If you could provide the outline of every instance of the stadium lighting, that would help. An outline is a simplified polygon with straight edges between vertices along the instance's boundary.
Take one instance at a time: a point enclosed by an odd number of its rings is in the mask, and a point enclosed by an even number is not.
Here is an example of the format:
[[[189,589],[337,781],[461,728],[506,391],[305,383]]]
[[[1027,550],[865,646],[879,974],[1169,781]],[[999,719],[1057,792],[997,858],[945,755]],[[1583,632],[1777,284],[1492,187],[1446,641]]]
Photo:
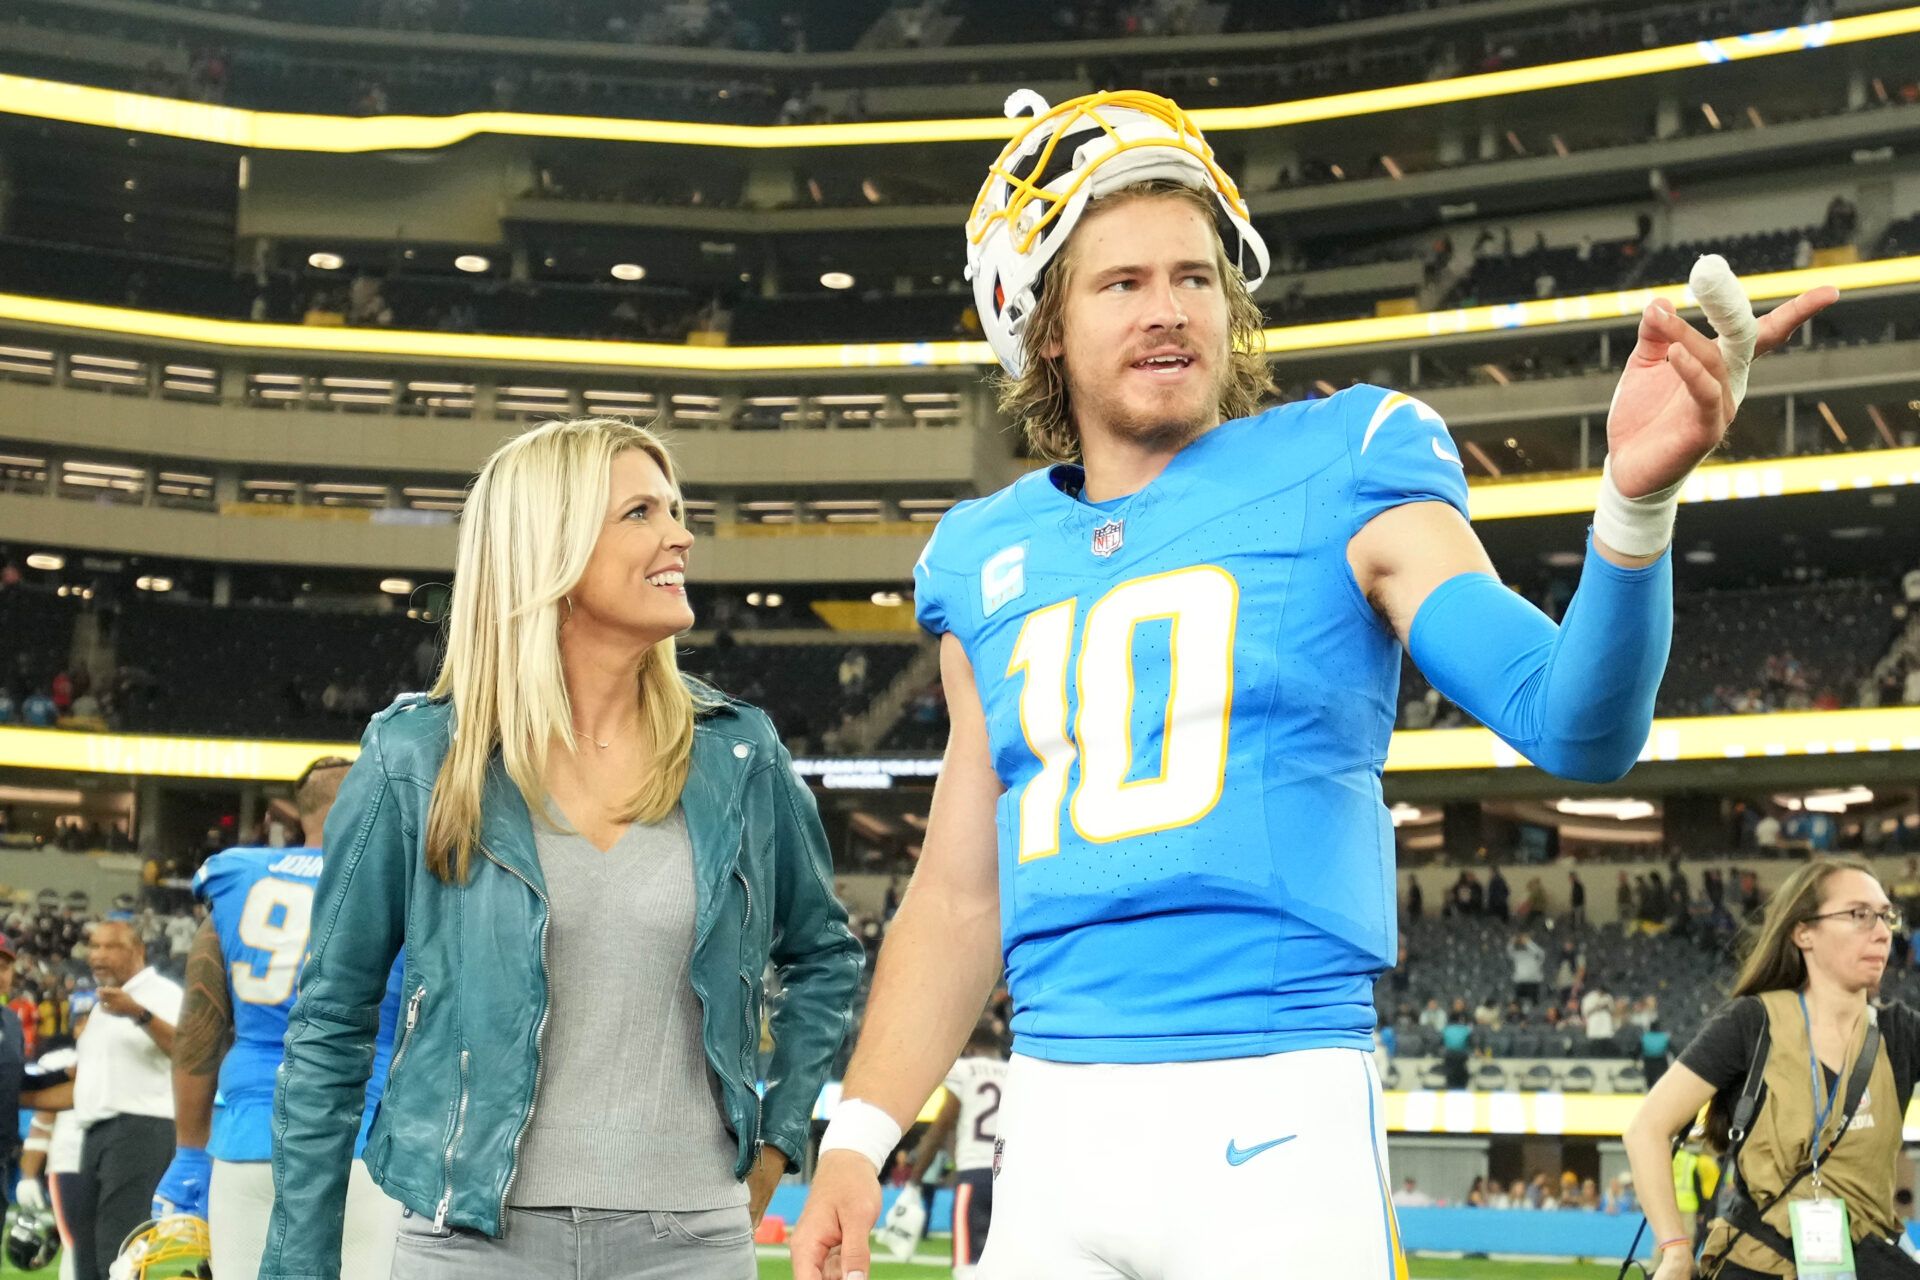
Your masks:
[[[481,255],[475,254],[464,254],[457,257],[454,261],[454,266],[460,271],[470,273],[479,273],[487,271],[491,264],[489,259]]]
[[[160,593],[170,592],[173,588],[173,581],[169,578],[162,576],[150,576],[144,575],[135,580],[136,589]]]
[[[636,263],[621,262],[613,265],[610,270],[611,275],[617,279],[630,282],[638,281],[644,278],[646,272],[644,267]]]
[[[1647,801],[1627,799],[1579,799],[1567,798],[1556,801],[1554,808],[1560,813],[1578,817],[1607,817],[1622,821],[1635,820],[1652,816],[1656,811],[1655,806]]]
[[[875,605],[885,607],[897,607],[903,603],[902,594],[896,591],[879,591],[873,593],[870,598],[871,602]]]
[[[1804,811],[1843,815],[1850,806],[1870,803],[1876,798],[1870,789],[1857,785],[1846,789],[1819,791],[1801,796],[1777,795],[1773,797],[1776,803],[1791,811]]]
[[[822,286],[829,289],[838,290],[845,290],[854,286],[855,280],[851,274],[843,271],[829,271],[821,275],[819,279]]]
[[[32,553],[26,559],[27,566],[34,569],[55,572],[59,571],[64,568],[66,562],[64,556],[51,553]]]
[[[783,602],[783,597],[777,593],[769,593],[765,598],[766,607],[779,607]]]
[[[389,577],[380,582],[379,589],[386,594],[397,595],[410,595],[414,589],[415,584],[411,579],[400,577]]]
[[[357,755],[358,745],[72,733],[0,725],[0,766],[72,772],[292,781],[319,754]],[[1864,753],[1920,752],[1920,707],[1886,708],[1655,720],[1643,759],[1664,761]],[[1396,774],[1459,769],[1490,770],[1526,765],[1525,760],[1483,728],[1395,732],[1385,769]],[[939,759],[885,761],[887,773],[938,776]],[[760,592],[747,598],[758,605]]]
[[[314,252],[308,256],[307,263],[316,270],[333,271],[341,269],[344,264],[344,260],[340,255],[329,252]]]
[[[368,355],[391,359],[662,369],[683,372],[729,373],[866,368],[990,366],[995,358],[982,340],[706,347],[659,343],[525,337],[221,320],[0,293],[0,320],[22,325],[110,334],[117,341],[142,338],[240,350]],[[1265,331],[1269,356],[1392,343],[1426,342],[1434,338],[1636,318],[1649,302],[1662,297],[1683,310],[1696,305],[1684,283],[1654,287],[1396,316],[1295,325]],[[1741,283],[1755,304],[1790,298],[1811,287],[1830,284],[1846,292],[1920,284],[1920,254],[1905,257],[1750,275]],[[1591,511],[1591,492],[1585,493],[1581,510]]]
[[[493,111],[444,116],[345,117],[231,108],[19,76],[0,76],[0,113],[208,142],[245,149],[348,153],[445,148],[480,134],[760,150],[871,145],[1004,141],[1017,125],[995,117],[773,126],[587,117]],[[1533,66],[1255,106],[1196,110],[1190,117],[1205,133],[1266,129],[1641,77],[1690,68],[1883,39],[1920,32],[1920,5],[1767,31]]]

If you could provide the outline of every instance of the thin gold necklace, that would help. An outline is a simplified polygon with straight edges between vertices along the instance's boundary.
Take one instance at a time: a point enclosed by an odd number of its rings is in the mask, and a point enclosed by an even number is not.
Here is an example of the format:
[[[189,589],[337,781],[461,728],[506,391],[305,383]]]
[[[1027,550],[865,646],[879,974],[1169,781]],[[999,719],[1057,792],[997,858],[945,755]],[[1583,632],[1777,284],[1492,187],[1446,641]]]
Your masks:
[[[586,739],[599,749],[606,750],[612,745],[612,740],[602,741],[581,730],[575,725],[573,727],[577,737]]]

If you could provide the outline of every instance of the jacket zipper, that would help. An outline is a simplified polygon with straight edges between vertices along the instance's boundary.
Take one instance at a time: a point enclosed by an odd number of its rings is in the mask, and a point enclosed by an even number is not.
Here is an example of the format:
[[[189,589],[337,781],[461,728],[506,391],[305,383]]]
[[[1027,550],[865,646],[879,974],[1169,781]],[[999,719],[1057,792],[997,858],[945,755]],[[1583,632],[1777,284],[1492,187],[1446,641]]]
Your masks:
[[[535,1037],[536,1066],[533,1084],[526,1111],[516,1134],[511,1151],[509,1174],[500,1196],[499,1219],[504,1230],[508,1197],[517,1175],[518,1162],[525,1136],[536,1108],[539,1088],[544,1069],[543,1048],[544,1035],[549,1020],[551,1000],[551,979],[549,969],[549,931],[551,908],[549,899],[528,877],[511,867],[483,848],[482,853],[503,869],[521,879],[540,901],[545,911],[540,930],[540,962],[545,989]]]
[[[749,1064],[757,1063],[757,1049],[760,1033],[753,985],[749,977],[743,973],[740,978],[745,991],[743,1006],[743,1018],[748,1032],[747,1053]],[[756,1151],[760,1145],[761,1115],[763,1100],[757,1087],[756,1072],[750,1068],[744,1072],[746,1087],[755,1100],[755,1114],[754,1127],[748,1142]]]
[[[740,977],[746,989],[743,1016],[747,1023],[748,1039],[748,1052],[750,1060],[756,1062],[760,1030],[756,1016],[757,1008],[752,981],[745,973]],[[760,1145],[763,1100],[753,1073],[749,1071],[745,1083],[755,1100],[755,1118],[754,1129],[749,1141],[756,1153]],[[753,911],[751,884],[736,864],[734,874],[742,885],[745,896],[746,908],[742,927],[744,931],[751,922]]]
[[[470,1054],[468,1050],[462,1049],[460,1059],[460,1093],[457,1107],[455,1126],[444,1156],[444,1171],[445,1183],[443,1196],[437,1208],[434,1224],[435,1231],[443,1231],[452,1196],[452,1167],[455,1151],[463,1135],[469,1097],[468,1077]]]
[[[424,984],[413,992],[408,1001],[404,1028],[399,1047],[389,1067],[389,1077],[396,1070],[406,1055],[418,1020],[421,1003],[427,991]]]

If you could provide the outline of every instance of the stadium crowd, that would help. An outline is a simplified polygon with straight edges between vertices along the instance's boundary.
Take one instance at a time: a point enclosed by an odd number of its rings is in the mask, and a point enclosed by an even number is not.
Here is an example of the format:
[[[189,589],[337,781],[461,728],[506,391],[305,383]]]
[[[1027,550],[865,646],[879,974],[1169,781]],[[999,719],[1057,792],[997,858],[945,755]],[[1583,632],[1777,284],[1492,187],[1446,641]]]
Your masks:
[[[439,652],[436,631],[399,613],[343,613],[242,605],[222,607],[146,598],[94,605],[23,583],[17,562],[0,567],[0,611],[12,653],[0,653],[0,724],[333,739],[350,735],[398,692],[428,686]],[[1676,606],[1676,642],[1658,705],[1663,716],[1762,714],[1777,711],[1920,704],[1920,569],[1893,580],[1783,581],[1681,593]],[[683,668],[771,711],[795,754],[836,753],[872,700],[903,672],[915,649],[901,644],[778,644],[753,638],[760,626],[818,626],[818,618],[789,612],[778,619],[716,602],[713,640],[683,654]],[[937,751],[946,734],[945,706],[937,680],[913,689],[877,744],[882,751]],[[1408,663],[1402,669],[1400,728],[1458,728],[1471,723]],[[72,660],[73,624],[81,607],[96,607],[115,642],[116,663],[104,672]],[[1571,584],[1551,577],[1525,592],[1553,617],[1565,606]],[[236,672],[274,696],[238,702],[221,695]],[[232,625],[243,610],[246,628]]]
[[[801,341],[903,341],[980,335],[979,322],[957,269],[904,294],[872,281],[854,288],[762,295],[750,270],[746,284],[718,287],[654,278],[625,285],[577,265],[568,251],[531,248],[525,278],[457,272],[446,262],[407,259],[397,247],[388,261],[357,261],[350,270],[321,270],[303,262],[266,263],[246,270],[73,241],[54,221],[39,227],[29,195],[10,235],[0,237],[0,289],[39,296],[262,322],[678,343],[695,333],[719,333],[736,345]],[[1836,194],[1822,223],[1662,244],[1644,212],[1626,237],[1599,240],[1587,233],[1560,244],[1523,224],[1486,225],[1473,234],[1326,252],[1309,245],[1296,250],[1263,305],[1267,324],[1287,325],[1371,317],[1388,298],[1377,291],[1308,296],[1306,273],[1359,262],[1421,257],[1430,290],[1445,285],[1436,307],[1466,307],[1676,283],[1700,254],[1720,253],[1745,272],[1807,267],[1819,251],[1850,245],[1863,257],[1899,257],[1913,252],[1915,218],[1895,222],[1866,244],[1851,200]],[[1537,370],[1522,356],[1507,376],[1517,379],[1591,372],[1602,362],[1546,356]],[[1821,331],[1822,341],[1912,339],[1920,330],[1895,318],[1876,332]],[[868,180],[854,185],[852,203],[888,202],[887,191],[901,191],[909,202],[943,199]],[[536,193],[543,198],[586,198],[546,166]],[[843,202],[812,176],[798,182],[800,205]],[[1448,364],[1440,354],[1427,384],[1449,386]],[[1452,378],[1464,382],[1485,377],[1477,364]],[[705,188],[687,196],[693,205],[714,201]],[[627,200],[624,188],[600,198]]]

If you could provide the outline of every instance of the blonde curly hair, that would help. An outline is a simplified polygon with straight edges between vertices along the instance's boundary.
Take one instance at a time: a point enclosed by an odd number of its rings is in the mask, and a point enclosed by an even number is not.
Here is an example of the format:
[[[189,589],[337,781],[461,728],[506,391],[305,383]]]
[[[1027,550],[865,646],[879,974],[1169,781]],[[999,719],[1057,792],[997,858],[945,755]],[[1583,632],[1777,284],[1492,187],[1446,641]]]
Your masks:
[[[1032,454],[1052,462],[1080,461],[1081,449],[1062,359],[1042,354],[1062,341],[1065,303],[1075,262],[1071,239],[1049,269],[1022,335],[1023,373],[1016,378],[1001,371],[994,383],[1000,409],[1022,430]],[[1152,180],[1128,186],[1095,200],[1082,214],[1083,220],[1101,207],[1129,199],[1162,198],[1183,200],[1205,215],[1212,234],[1215,265],[1228,301],[1230,365],[1219,408],[1222,421],[1250,415],[1277,392],[1265,354],[1263,317],[1219,235],[1212,198],[1208,194],[1174,181]]]

